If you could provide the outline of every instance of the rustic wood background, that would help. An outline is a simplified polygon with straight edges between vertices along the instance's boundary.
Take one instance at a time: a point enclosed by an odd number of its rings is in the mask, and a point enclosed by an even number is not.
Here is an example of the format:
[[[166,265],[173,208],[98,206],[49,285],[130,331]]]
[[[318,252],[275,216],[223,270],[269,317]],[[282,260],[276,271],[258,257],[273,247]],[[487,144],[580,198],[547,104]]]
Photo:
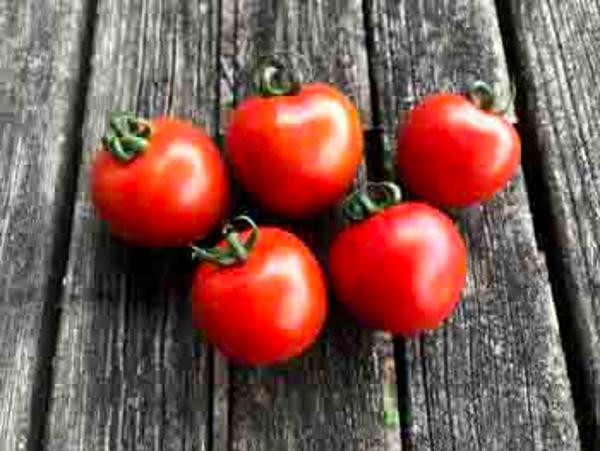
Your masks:
[[[0,395],[0,450],[327,450],[600,450],[600,74],[600,3],[581,0],[0,0]],[[442,89],[461,91],[470,80],[485,79],[517,92],[513,111],[523,138],[523,169],[506,190],[487,204],[452,212],[466,237],[470,255],[468,283],[461,306],[440,330],[409,341],[358,328],[335,304],[322,339],[302,358],[275,368],[250,369],[233,366],[213,349],[192,339],[188,287],[194,266],[186,250],[133,249],[112,238],[94,213],[87,190],[91,154],[106,126],[107,111],[129,108],[143,115],[172,114],[187,116],[217,137],[224,133],[232,107],[249,92],[246,71],[260,55],[285,51],[305,55],[315,78],[338,85],[360,106],[368,149],[355,183],[391,177],[389,164],[398,117],[424,94]],[[309,223],[287,224],[307,241],[324,262],[331,237],[343,224],[337,207]],[[256,210],[240,192],[238,211]]]

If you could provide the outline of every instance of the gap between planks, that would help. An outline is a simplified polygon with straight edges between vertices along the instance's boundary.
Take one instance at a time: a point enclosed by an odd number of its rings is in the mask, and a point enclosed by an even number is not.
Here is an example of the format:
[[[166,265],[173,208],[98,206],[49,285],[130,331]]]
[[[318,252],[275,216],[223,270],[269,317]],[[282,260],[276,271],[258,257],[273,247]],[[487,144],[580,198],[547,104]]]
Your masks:
[[[45,435],[53,380],[53,361],[56,350],[60,320],[59,301],[62,295],[62,286],[67,267],[77,191],[77,184],[83,149],[82,131],[85,115],[85,109],[91,71],[91,62],[96,26],[98,0],[88,0],[83,35],[80,45],[79,73],[74,96],[73,114],[75,119],[66,144],[69,149],[70,161],[65,179],[61,183],[66,184],[64,206],[55,231],[53,268],[57,271],[48,289],[49,302],[44,306],[42,329],[39,339],[40,365],[36,373],[31,405],[32,432],[28,444],[28,451],[44,450]]]
[[[510,75],[514,84],[516,110],[519,121],[517,125],[523,140],[523,147],[533,149],[533,151],[523,153],[522,167],[534,224],[537,243],[541,252],[545,253],[549,276],[549,281],[558,318],[562,345],[565,355],[580,437],[583,449],[597,449],[600,445],[600,432],[597,418],[592,417],[595,407],[593,397],[589,396],[589,387],[579,382],[587,377],[581,373],[587,370],[581,368],[581,364],[589,358],[588,354],[594,352],[587,344],[578,342],[579,331],[577,327],[576,314],[565,302],[557,302],[556,299],[569,299],[573,294],[565,274],[565,265],[558,236],[561,228],[556,217],[551,213],[552,194],[545,179],[547,175],[543,168],[543,158],[544,146],[537,132],[535,119],[528,107],[532,87],[522,69],[518,39],[519,32],[510,6],[500,0],[495,1]]]

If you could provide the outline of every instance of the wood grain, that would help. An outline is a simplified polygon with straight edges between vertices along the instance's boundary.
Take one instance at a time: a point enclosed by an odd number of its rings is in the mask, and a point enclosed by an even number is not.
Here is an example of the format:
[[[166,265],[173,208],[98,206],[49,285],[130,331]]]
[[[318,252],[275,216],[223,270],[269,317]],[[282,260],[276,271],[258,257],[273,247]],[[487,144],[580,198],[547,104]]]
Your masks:
[[[106,127],[106,114],[113,110],[131,109],[143,115],[172,114],[185,116],[212,132],[216,132],[218,23],[218,1],[183,2],[175,0],[99,0],[91,77],[83,130],[83,154],[74,215],[74,223],[64,290],[60,305],[61,312],[47,440],[48,450],[128,450],[207,450],[210,416],[208,360],[208,348],[199,345],[196,359],[192,360],[192,338],[188,292],[192,264],[185,249],[178,251],[134,249],[110,237],[105,226],[94,213],[88,191],[88,172],[93,153]]]
[[[233,368],[230,376],[230,449],[237,450],[395,450],[400,448],[398,424],[385,425],[385,411],[395,409],[396,395],[392,344],[389,337],[360,329],[340,312],[333,303],[329,322],[321,340],[301,358],[281,367],[260,369]],[[259,56],[277,52],[290,52],[303,55],[307,59],[315,79],[335,83],[358,104],[366,127],[371,124],[370,94],[362,6],[359,0],[308,1],[292,0],[281,1],[238,0],[223,3],[221,58],[223,80],[221,84],[222,127],[226,127],[231,106],[250,92],[246,68],[253,65]],[[333,233],[342,225],[335,209],[310,223],[288,225],[305,239],[324,263],[327,248]],[[359,180],[365,180],[365,166],[359,173]]]
[[[457,450],[490,449],[547,450],[579,449],[579,440],[556,316],[544,256],[537,249],[523,178],[520,173],[505,191],[485,205],[472,207],[457,214],[470,254],[468,283],[462,303],[446,326],[409,343],[412,416],[412,425],[407,445],[415,449]],[[470,80],[483,79],[499,83],[507,89],[508,79],[495,6],[492,0],[446,0],[414,1],[369,0],[367,4],[372,28],[371,58],[381,111],[379,116],[388,141],[392,143],[398,116],[424,94],[443,89],[463,90]]]
[[[54,335],[55,305],[59,291],[68,240],[73,164],[76,158],[75,150],[77,118],[87,29],[86,25],[90,2],[62,0],[0,0],[0,144],[0,449],[21,450],[38,446],[43,427]]]
[[[531,2],[505,1],[501,12],[511,37],[515,69],[519,75],[517,81],[521,94],[519,98],[524,132],[528,138],[530,170],[528,174],[536,185],[534,192],[540,218],[540,231],[549,253],[552,278],[556,291],[556,301],[561,317],[565,347],[569,357],[572,382],[578,405],[578,414],[582,439],[589,449],[600,449],[600,188],[600,157],[598,153],[600,142],[600,93],[598,89],[600,60],[597,48],[600,41],[600,7],[598,2],[545,0]]]

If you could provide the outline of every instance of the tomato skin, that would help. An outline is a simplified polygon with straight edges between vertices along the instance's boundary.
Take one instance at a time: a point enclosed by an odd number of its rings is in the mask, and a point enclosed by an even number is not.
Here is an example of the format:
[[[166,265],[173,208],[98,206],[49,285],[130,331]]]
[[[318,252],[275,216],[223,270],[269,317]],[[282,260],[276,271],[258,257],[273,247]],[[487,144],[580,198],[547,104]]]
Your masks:
[[[334,241],[330,250],[330,269],[332,281],[337,297],[350,313],[366,326],[408,336],[423,331],[436,328],[452,311],[460,300],[460,294],[466,282],[467,260],[466,248],[461,236],[451,220],[438,210],[423,203],[407,202],[389,208],[361,222],[356,223],[341,232]]]
[[[247,261],[233,266],[222,267],[206,262],[200,265],[194,277],[192,293],[192,314],[194,327],[203,331],[204,337],[228,357],[239,364],[266,365],[284,361],[301,353],[315,341],[324,323],[327,310],[327,292],[324,277],[319,264],[309,249],[295,236],[281,229],[270,227],[260,227],[258,240]],[[240,234],[243,240],[247,238],[249,231]]]
[[[102,218],[107,221],[112,232],[132,244],[162,247],[186,245],[205,236],[227,214],[230,194],[226,168],[216,147],[208,136],[199,128],[190,123],[174,118],[159,118],[151,121],[152,133],[149,145],[144,152],[129,162],[123,163],[104,149],[97,152],[91,168],[91,187],[92,199]]]
[[[500,115],[479,108],[463,95],[443,93],[429,96],[410,111],[405,121],[399,125],[397,144],[397,166],[400,176],[410,191],[418,197],[440,206],[464,206],[490,198],[507,184],[519,168],[521,153],[521,140],[513,125]]]
[[[245,189],[254,196],[263,207],[282,216],[293,218],[308,217],[333,204],[343,196],[352,182],[362,158],[363,146],[363,134],[359,113],[350,100],[334,87],[320,83],[304,84],[298,94],[272,97],[249,97],[233,112],[226,138],[226,147],[234,171]]]

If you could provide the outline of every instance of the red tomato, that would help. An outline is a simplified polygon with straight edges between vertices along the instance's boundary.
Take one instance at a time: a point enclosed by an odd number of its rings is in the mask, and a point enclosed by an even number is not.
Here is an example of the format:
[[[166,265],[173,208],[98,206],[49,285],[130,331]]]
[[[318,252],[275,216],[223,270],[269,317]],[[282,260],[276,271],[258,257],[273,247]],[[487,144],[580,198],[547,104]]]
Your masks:
[[[233,167],[244,188],[254,196],[262,206],[273,212],[287,217],[298,218],[310,216],[331,205],[341,198],[352,182],[362,158],[363,136],[359,114],[352,102],[334,87],[320,83],[304,84],[297,93],[267,97],[249,97],[233,113],[226,139],[226,147]]]
[[[458,231],[449,218],[436,209],[423,203],[407,202],[386,209],[365,220],[355,223],[340,233],[335,239],[330,251],[330,269],[333,286],[340,302],[362,323],[366,326],[406,335],[435,328],[451,313],[458,302],[466,280],[467,258],[465,245]]]
[[[260,227],[255,247],[248,252],[247,260],[226,266],[210,262],[201,263],[197,271],[193,282],[192,305],[193,324],[195,328],[202,330],[205,338],[227,356],[236,362],[244,364],[263,365],[284,361],[301,353],[315,341],[324,323],[327,307],[327,292],[323,274],[317,261],[311,252],[297,237],[279,228]],[[243,240],[247,240],[251,232],[245,231],[240,234]],[[218,247],[222,249],[228,245],[224,240]]]
[[[463,206],[490,198],[505,186],[518,169],[521,151],[520,139],[513,125],[502,116],[488,109],[480,108],[465,96],[443,93],[427,97],[410,112],[404,123],[399,126],[399,135],[397,141],[397,165],[400,177],[412,193],[423,199],[440,206]]]
[[[159,118],[149,123],[149,136],[144,137],[143,132],[130,130],[123,133],[128,137],[120,139],[116,145],[125,148],[129,145],[128,161],[122,161],[110,151],[108,143],[96,154],[91,171],[91,190],[93,201],[101,216],[107,221],[112,232],[128,241],[138,245],[157,246],[172,246],[185,245],[206,235],[226,215],[229,198],[229,189],[226,168],[216,147],[203,131],[190,123],[174,118]],[[140,145],[137,152],[132,151],[136,142]],[[142,141],[134,141],[140,137]]]

